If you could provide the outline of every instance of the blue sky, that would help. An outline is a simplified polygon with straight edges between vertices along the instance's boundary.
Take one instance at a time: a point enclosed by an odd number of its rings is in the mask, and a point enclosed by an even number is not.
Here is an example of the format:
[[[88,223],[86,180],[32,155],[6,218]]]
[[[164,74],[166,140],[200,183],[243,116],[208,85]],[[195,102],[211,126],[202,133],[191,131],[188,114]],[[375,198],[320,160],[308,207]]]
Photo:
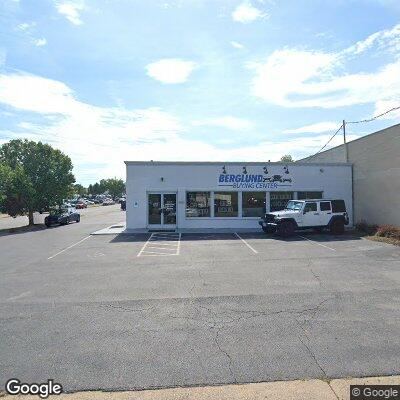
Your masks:
[[[13,138],[28,138],[48,142],[71,156],[77,181],[84,184],[112,176],[125,177],[123,160],[212,160],[277,161],[284,153],[299,158],[315,153],[323,146],[342,121],[368,118],[400,104],[400,2],[396,0],[318,0],[213,0],[0,0],[0,143]],[[352,139],[400,122],[400,113],[392,113],[376,122],[348,126],[348,137]],[[339,135],[331,144],[340,144]]]

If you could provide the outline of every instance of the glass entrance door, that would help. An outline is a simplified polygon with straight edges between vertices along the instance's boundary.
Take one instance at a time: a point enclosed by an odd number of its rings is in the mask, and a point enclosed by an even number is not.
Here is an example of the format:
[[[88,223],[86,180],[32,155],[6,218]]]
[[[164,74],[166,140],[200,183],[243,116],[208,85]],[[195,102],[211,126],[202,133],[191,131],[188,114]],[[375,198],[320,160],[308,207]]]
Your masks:
[[[176,193],[148,193],[148,224],[150,228],[168,229],[172,229],[176,227]]]
[[[166,225],[170,226],[172,225],[176,225],[176,194],[174,193],[167,193],[169,194],[164,194],[162,195],[163,201],[163,224]]]
[[[162,209],[161,194],[148,194],[148,224],[151,225],[161,225],[162,223],[162,215],[161,211]]]

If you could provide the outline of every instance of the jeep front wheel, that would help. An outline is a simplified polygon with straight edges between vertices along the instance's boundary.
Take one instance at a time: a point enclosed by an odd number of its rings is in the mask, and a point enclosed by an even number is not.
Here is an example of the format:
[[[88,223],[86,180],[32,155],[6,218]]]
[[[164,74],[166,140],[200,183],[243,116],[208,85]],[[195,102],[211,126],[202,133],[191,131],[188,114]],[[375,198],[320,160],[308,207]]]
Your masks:
[[[277,230],[279,235],[283,237],[288,237],[293,235],[295,230],[295,228],[294,224],[290,221],[283,221],[278,225],[278,229]]]
[[[267,227],[263,226],[262,228],[263,232],[267,234],[271,234],[274,233],[275,230],[273,228],[269,227]]]
[[[333,221],[330,227],[330,233],[334,235],[339,235],[344,233],[344,223],[343,221],[338,219],[338,220]]]

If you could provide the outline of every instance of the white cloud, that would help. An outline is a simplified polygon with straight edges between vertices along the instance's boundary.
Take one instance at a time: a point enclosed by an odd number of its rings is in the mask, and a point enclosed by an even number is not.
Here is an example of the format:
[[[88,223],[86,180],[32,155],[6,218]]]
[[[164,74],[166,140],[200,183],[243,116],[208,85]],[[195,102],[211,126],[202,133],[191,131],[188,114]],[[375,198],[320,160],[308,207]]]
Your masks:
[[[19,24],[17,27],[17,29],[22,31],[26,31],[30,30],[36,26],[36,22],[26,22]]]
[[[400,94],[400,24],[393,29],[376,33],[365,40],[336,53],[319,52],[310,50],[286,49],[274,51],[264,63],[254,63],[249,65],[255,72],[252,84],[252,91],[254,95],[274,104],[287,107],[317,107],[330,108],[370,103],[391,98]],[[343,72],[347,62],[361,53],[372,50],[373,45],[390,53],[394,59],[390,62],[382,65],[373,72]]]
[[[34,44],[39,47],[43,46],[47,44],[47,40],[44,38],[40,38],[38,39],[34,39]]]
[[[192,72],[196,67],[196,63],[179,59],[173,58],[168,59],[162,59],[155,62],[151,63],[146,66],[147,75],[163,83],[170,84],[184,83]]]
[[[275,51],[270,55],[265,64],[253,64],[248,67],[255,69],[256,75],[253,81],[253,93],[257,96],[262,98],[272,103],[284,106],[289,106],[293,104],[297,104],[299,100],[290,100],[288,97],[292,94],[312,94],[310,93],[305,93],[313,83],[304,83],[312,78],[329,71],[337,58],[335,55],[318,52],[285,49]]]
[[[373,47],[374,45],[378,47],[378,49],[383,50],[387,49],[392,52],[396,52],[400,51],[400,23],[391,29],[384,30],[376,32],[368,36],[366,39],[359,41],[353,45],[343,51],[343,53],[353,54],[357,55],[362,53]]]
[[[223,116],[223,117],[204,120],[202,121],[197,121],[193,122],[193,125],[198,126],[211,126],[220,127],[232,130],[238,130],[240,131],[247,130],[253,127],[253,123],[248,120],[231,116]]]
[[[79,182],[88,183],[103,178],[116,176],[123,177],[125,172],[124,160],[148,160],[152,159],[167,160],[247,160],[252,161],[279,160],[282,155],[290,153],[297,159],[314,153],[326,143],[330,134],[261,142],[246,146],[227,148],[220,143],[221,147],[199,140],[187,139],[185,127],[179,119],[167,112],[158,108],[134,109],[98,107],[79,101],[71,88],[61,82],[32,75],[22,74],[0,74],[0,102],[14,108],[16,113],[26,111],[38,113],[43,121],[39,123],[37,117],[29,121],[29,114],[20,114],[26,117],[23,123],[19,123],[17,131],[7,131],[7,137],[28,137],[34,140],[42,140],[62,150],[72,158]],[[215,125],[222,124],[232,129],[245,128],[251,126],[248,121],[229,116],[209,120]],[[340,137],[334,139],[332,145],[340,144]],[[355,135],[349,135],[349,140],[355,139]]]
[[[336,122],[319,122],[321,123],[317,123],[297,128],[284,130],[283,133],[318,133],[332,131],[337,129],[338,128],[340,124]]]
[[[375,104],[374,116],[376,116],[384,113],[389,110],[400,107],[400,95],[396,98],[390,99],[377,101]],[[384,119],[399,120],[400,123],[400,109],[396,109],[387,114],[380,117]]]
[[[18,110],[33,112],[43,115],[44,121],[39,124],[26,121],[18,127],[24,135],[36,135],[36,139],[49,142],[72,156],[75,165],[86,164],[105,164],[105,167],[95,169],[98,177],[119,175],[123,176],[124,169],[123,160],[141,156],[140,152],[136,154],[135,149],[150,143],[157,143],[161,144],[175,140],[177,135],[183,130],[181,123],[173,116],[158,108],[138,109],[129,110],[120,108],[109,108],[97,107],[77,100],[73,91],[62,82],[26,74],[2,74],[0,78],[0,102]],[[150,156],[148,151],[144,156]]]
[[[82,21],[80,17],[80,14],[86,7],[84,0],[66,0],[64,1],[56,1],[55,5],[58,12],[66,17],[72,24],[77,25],[81,25]]]
[[[23,22],[16,26],[16,30],[20,31],[28,38],[30,42],[39,47],[42,46],[46,45],[47,41],[45,38],[35,38],[35,33],[37,25],[37,23],[33,21],[31,22]]]
[[[254,21],[258,19],[267,17],[268,15],[267,13],[263,13],[262,11],[255,7],[248,1],[244,1],[238,6],[236,8],[232,13],[232,17],[234,21],[244,23],[249,23]]]
[[[230,44],[235,48],[239,49],[243,49],[245,47],[244,45],[240,43],[235,41],[231,41]]]

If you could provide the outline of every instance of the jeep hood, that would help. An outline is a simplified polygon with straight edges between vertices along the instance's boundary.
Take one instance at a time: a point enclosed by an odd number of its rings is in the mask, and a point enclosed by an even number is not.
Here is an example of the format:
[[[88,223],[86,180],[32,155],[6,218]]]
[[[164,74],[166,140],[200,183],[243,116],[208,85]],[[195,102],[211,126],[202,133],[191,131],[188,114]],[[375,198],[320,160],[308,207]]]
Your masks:
[[[268,214],[273,215],[277,217],[281,217],[286,216],[284,217],[295,215],[299,213],[292,210],[282,210],[280,211],[276,211],[268,213]]]

